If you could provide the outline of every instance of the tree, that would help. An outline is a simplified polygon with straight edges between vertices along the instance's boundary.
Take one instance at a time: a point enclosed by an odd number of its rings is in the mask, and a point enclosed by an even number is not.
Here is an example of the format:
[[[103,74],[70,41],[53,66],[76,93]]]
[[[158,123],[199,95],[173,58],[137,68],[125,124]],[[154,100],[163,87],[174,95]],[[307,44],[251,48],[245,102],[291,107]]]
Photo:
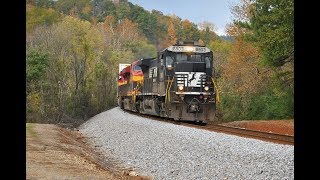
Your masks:
[[[169,21],[169,24],[167,30],[167,36],[165,42],[166,40],[166,46],[174,45],[177,41],[177,35],[172,21]]]
[[[46,8],[53,7],[54,3],[54,1],[52,0],[35,0],[35,4],[36,6]]]
[[[29,122],[33,122],[38,119],[42,119],[40,118],[44,113],[44,107],[42,90],[45,82],[45,77],[46,71],[48,67],[48,61],[49,57],[48,53],[42,51],[38,49],[32,48],[28,48],[27,50],[26,69],[26,81],[27,85],[26,88],[27,100],[26,104],[27,108],[27,121]]]
[[[154,30],[157,24],[157,19],[155,15],[148,12],[144,12],[146,13],[141,13],[138,17],[136,21],[138,24],[139,29],[141,29],[143,33],[148,39],[151,42],[155,43],[156,41],[155,33]]]
[[[181,24],[182,33],[181,40],[190,40],[197,41],[199,40],[199,36],[200,36],[199,32],[195,24],[190,22],[190,21],[186,19],[187,20],[182,21]]]
[[[203,22],[198,23],[198,26],[200,30],[207,30],[212,32],[216,31],[216,26],[212,23],[207,21],[203,21]]]
[[[252,14],[249,22],[243,21],[236,22],[241,26],[246,28],[252,30],[252,34],[247,35],[247,39],[251,40],[258,43],[258,45],[262,51],[263,61],[267,64],[276,67],[282,66],[287,62],[293,62],[294,44],[294,4],[293,0],[286,1],[268,0],[255,0],[251,6],[255,6],[251,12]]]
[[[27,53],[26,68],[26,79],[27,83],[36,82],[40,80],[44,77],[46,69],[48,65],[48,54],[44,52],[42,52],[36,49],[28,49]]]
[[[243,95],[255,93],[268,84],[267,82],[271,75],[269,69],[259,66],[259,57],[260,53],[258,48],[247,42],[242,39],[237,39],[233,46],[229,56],[227,63],[223,64],[222,67],[223,73],[224,71],[223,77],[228,85],[230,89],[240,95],[241,94]]]
[[[233,45],[226,62],[222,64],[222,75],[219,80],[222,91],[222,101],[220,108],[223,113],[223,117],[227,119],[256,119],[293,118],[293,89],[291,85],[293,85],[293,46],[293,0],[288,1],[264,0],[241,0],[241,3],[231,8],[234,18],[234,23],[228,24],[227,33],[234,38]]]
[[[83,9],[87,8],[92,5],[90,0],[58,0],[54,5],[56,9],[60,12],[62,12],[67,15],[75,15],[79,17],[86,15],[84,14],[83,13]]]
[[[221,78],[223,76],[222,73],[221,68],[223,65],[223,64],[227,63],[227,58],[229,57],[232,47],[232,43],[228,41],[221,39],[215,39],[217,40],[210,41],[209,45],[206,45],[213,51],[213,55],[214,65],[215,75],[217,79]]]
[[[233,19],[236,21],[249,22],[253,15],[253,11],[255,10],[255,7],[252,0],[240,0],[240,3],[237,4],[231,7],[231,12],[233,16]]]
[[[216,40],[218,40],[219,39],[218,34],[217,36],[214,32],[210,31],[208,27],[204,30],[200,30],[200,37],[203,41],[205,46],[206,45],[209,45],[210,42]]]
[[[286,91],[291,88],[292,89],[294,82],[294,11],[294,4],[293,0],[286,1],[266,0],[257,0],[247,4],[242,7],[247,7],[248,17],[245,21],[236,21],[236,24],[243,29],[251,33],[246,33],[244,37],[248,40],[255,43],[260,48],[262,55],[261,57],[262,63],[274,68],[275,77],[282,81],[282,85],[288,88]]]
[[[48,67],[43,77],[45,81],[40,94],[45,105],[44,108],[45,114],[47,118],[55,120],[59,122],[65,114],[74,118],[78,118],[85,119],[87,115],[90,115],[89,110],[93,108],[90,105],[90,97],[89,95],[91,91],[88,86],[88,81],[92,79],[94,66],[101,57],[102,40],[102,34],[87,21],[83,21],[77,18],[66,16],[61,22],[49,27],[44,26],[36,28],[32,36],[27,37],[27,46],[30,48],[38,48],[42,51],[47,51],[49,54]]]
[[[37,7],[29,4],[27,5],[26,16],[26,30],[28,33],[31,32],[34,28],[38,26],[43,25],[49,26],[61,20],[61,16],[58,12],[51,8],[47,9],[45,8]]]
[[[154,14],[155,15],[157,19],[157,23],[155,28],[154,29],[156,37],[156,41],[155,43],[158,51],[160,51],[167,46],[166,38],[168,37],[167,30],[168,30],[169,22],[171,22],[171,20],[169,16],[164,16],[162,12],[161,11],[153,10],[152,9],[152,14]]]
[[[124,20],[126,18],[130,15],[130,11],[131,11],[129,4],[126,2],[120,2],[120,4],[118,5],[116,5],[116,16],[118,20]],[[112,3],[116,4],[115,2]]]
[[[116,6],[111,2],[113,1],[107,0],[93,0],[91,4],[92,4],[92,15],[97,18],[97,22],[102,22],[104,21],[106,16],[116,16]]]

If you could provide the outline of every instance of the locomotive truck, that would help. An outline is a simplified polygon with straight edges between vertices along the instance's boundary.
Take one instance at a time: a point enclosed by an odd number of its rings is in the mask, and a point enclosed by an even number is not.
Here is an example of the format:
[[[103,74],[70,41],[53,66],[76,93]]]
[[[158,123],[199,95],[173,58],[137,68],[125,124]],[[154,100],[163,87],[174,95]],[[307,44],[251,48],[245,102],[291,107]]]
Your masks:
[[[159,52],[155,58],[148,58],[137,60],[129,64],[119,64],[119,73],[117,97],[120,108],[131,111],[173,119],[177,121],[193,121],[205,124],[209,121],[214,121],[216,109],[216,105],[219,99],[216,83],[213,74],[214,70],[213,63],[213,53],[209,48],[200,45],[196,42],[185,41],[183,42],[179,41],[174,45],[170,46]]]

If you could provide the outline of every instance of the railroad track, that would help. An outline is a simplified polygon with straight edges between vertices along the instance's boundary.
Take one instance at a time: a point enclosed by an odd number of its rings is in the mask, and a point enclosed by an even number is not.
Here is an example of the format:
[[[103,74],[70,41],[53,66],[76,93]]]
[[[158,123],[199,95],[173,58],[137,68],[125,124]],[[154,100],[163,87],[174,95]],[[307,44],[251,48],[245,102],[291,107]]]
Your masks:
[[[232,127],[223,125],[215,124],[208,124],[208,127],[202,128],[205,129],[215,131],[226,132],[232,134],[241,136],[245,137],[254,138],[267,141],[274,142],[282,144],[287,144],[294,145],[294,136],[279,134],[274,133],[270,132],[259,131],[255,130],[247,129],[236,127]]]
[[[163,122],[186,126],[210,131],[221,132],[225,133],[239,136],[243,137],[252,138],[275,143],[284,144],[294,145],[294,136],[289,135],[277,134],[276,133],[260,131],[248,129],[217,124],[210,122],[206,125],[205,126],[196,124],[194,122],[180,121],[176,121],[169,119],[159,117],[150,115],[141,114],[134,112],[125,110],[125,112],[139,116]]]

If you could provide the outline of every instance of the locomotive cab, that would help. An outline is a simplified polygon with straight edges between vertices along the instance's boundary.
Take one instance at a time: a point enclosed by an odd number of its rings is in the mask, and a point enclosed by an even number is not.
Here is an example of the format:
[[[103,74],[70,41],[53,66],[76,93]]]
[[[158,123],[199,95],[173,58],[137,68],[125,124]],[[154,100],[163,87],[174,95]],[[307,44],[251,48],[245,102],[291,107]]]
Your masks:
[[[215,89],[214,89],[212,73],[213,69],[213,52],[206,47],[192,42],[181,42],[169,47],[160,53],[160,61],[163,61],[165,68],[165,76],[170,88],[168,88],[166,94],[169,96],[167,105],[170,106],[170,116],[177,120],[188,120],[205,122],[214,118],[215,106]]]

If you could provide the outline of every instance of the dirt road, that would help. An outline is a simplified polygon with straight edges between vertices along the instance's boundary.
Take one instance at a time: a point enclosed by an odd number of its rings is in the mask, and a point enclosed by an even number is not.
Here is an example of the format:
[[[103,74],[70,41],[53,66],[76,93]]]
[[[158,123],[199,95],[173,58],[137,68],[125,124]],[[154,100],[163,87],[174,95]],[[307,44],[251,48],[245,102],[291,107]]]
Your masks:
[[[127,170],[118,168],[112,163],[106,164],[108,160],[85,142],[85,138],[79,133],[76,131],[72,131],[56,126],[57,125],[27,123],[26,128],[26,179],[132,179],[136,180],[141,179],[150,179],[146,177],[135,176],[134,173]]]

